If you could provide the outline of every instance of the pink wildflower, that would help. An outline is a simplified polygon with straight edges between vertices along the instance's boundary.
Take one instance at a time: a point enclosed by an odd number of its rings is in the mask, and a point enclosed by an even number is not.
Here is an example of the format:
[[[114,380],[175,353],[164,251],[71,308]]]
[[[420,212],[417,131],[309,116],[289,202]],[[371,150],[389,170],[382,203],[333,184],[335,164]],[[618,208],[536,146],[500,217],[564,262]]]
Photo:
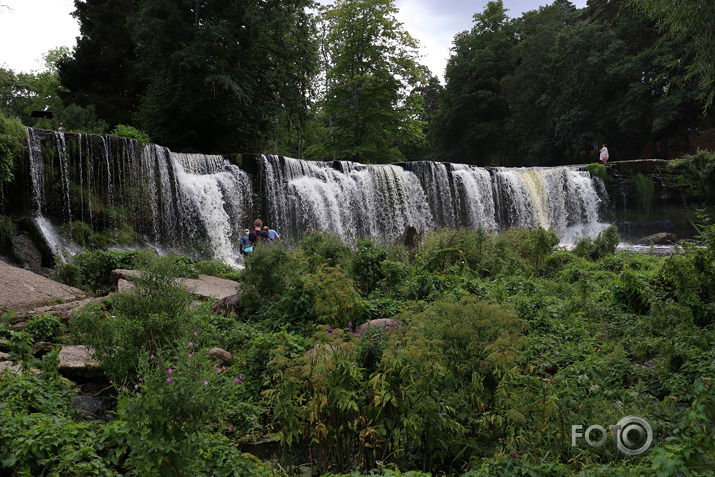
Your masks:
[[[168,382],[172,382],[173,380],[173,378],[171,377],[169,377],[165,380]]]

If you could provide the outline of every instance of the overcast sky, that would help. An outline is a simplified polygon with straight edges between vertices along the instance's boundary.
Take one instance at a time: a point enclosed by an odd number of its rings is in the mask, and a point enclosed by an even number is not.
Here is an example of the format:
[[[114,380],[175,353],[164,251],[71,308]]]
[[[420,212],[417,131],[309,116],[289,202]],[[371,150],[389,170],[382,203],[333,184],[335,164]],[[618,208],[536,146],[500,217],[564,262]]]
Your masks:
[[[70,14],[74,8],[74,0],[0,0],[0,5],[7,5],[10,9],[0,7],[0,65],[16,72],[28,72],[42,69],[41,56],[49,50],[61,46],[72,48],[79,33],[78,23]],[[397,0],[396,4],[399,9],[398,19],[407,31],[421,43],[422,62],[442,80],[452,40],[455,34],[471,28],[473,13],[482,12],[489,0]],[[543,5],[551,4],[554,0],[502,0],[509,16],[518,18],[524,12],[536,9]],[[577,8],[586,7],[587,0],[570,0]],[[321,4],[333,3],[329,0],[319,0]]]

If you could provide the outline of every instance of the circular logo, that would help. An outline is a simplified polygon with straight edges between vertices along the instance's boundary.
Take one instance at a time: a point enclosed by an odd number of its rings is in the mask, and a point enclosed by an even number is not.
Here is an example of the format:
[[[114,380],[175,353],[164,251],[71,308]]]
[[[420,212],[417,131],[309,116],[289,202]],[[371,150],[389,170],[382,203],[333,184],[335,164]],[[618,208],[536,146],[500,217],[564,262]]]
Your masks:
[[[615,437],[618,449],[626,455],[636,456],[646,452],[652,443],[653,437],[653,433],[652,428],[648,421],[638,416],[626,416],[617,423],[617,427],[618,431]]]

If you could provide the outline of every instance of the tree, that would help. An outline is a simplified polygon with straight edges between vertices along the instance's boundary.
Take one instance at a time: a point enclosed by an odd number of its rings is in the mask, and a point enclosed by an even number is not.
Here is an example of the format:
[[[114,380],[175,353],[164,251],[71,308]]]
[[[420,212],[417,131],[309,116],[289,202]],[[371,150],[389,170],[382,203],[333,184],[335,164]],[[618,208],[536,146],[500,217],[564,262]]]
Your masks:
[[[391,162],[405,159],[397,145],[420,139],[423,134],[421,121],[417,118],[422,108],[420,95],[410,95],[411,90],[424,82],[424,76],[417,59],[417,43],[394,17],[397,11],[392,0],[338,0],[323,11],[325,74],[325,86],[323,107],[328,117],[334,158],[367,162]]]
[[[140,73],[147,83],[147,90],[142,99],[139,115],[141,128],[159,142],[175,149],[209,152],[231,152],[263,149],[282,107],[301,108],[301,103],[290,89],[305,87],[304,78],[310,76],[311,48],[305,44],[313,40],[307,32],[302,38],[295,34],[297,23],[309,33],[309,18],[303,13],[311,0],[194,0],[143,0],[133,24],[134,38],[140,60]],[[300,86],[296,87],[293,82],[296,76],[302,77]],[[303,55],[299,62],[294,61],[294,54]]]
[[[80,34],[72,55],[59,58],[57,65],[60,81],[64,89],[61,96],[65,104],[76,104],[85,108],[93,105],[99,118],[107,122],[112,128],[118,124],[132,124],[138,107],[140,95],[145,91],[145,85],[137,71],[138,60],[128,23],[131,18],[139,12],[139,2],[132,0],[75,0],[75,9],[72,15],[80,22]]]
[[[635,4],[645,13],[658,22],[659,27],[664,33],[664,40],[676,39],[684,45],[683,50],[665,56],[666,61],[672,65],[677,65],[682,62],[684,56],[687,62],[683,78],[687,80],[693,79],[697,81],[705,112],[711,107],[715,98],[715,30],[713,26],[715,22],[715,4],[710,0],[690,0],[686,2],[675,0],[634,0]]]
[[[512,71],[511,55],[514,39],[502,0],[488,2],[483,12],[474,15],[474,27],[455,36],[452,49],[453,53],[448,62],[446,70],[446,82],[439,111],[430,126],[430,136],[438,148],[442,160],[486,165],[503,162],[508,153],[509,141],[504,133],[509,113],[509,108],[500,83],[501,79]]]

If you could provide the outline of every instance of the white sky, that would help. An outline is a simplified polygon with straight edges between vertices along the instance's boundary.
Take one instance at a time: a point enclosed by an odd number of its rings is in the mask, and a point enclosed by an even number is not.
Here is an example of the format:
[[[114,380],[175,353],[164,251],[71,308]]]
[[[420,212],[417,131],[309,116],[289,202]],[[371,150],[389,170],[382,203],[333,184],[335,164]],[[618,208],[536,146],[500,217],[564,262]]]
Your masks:
[[[70,14],[74,9],[74,0],[0,0],[0,5],[7,5],[9,9],[0,7],[0,66],[19,72],[37,71],[42,68],[42,57],[48,50],[62,46],[72,48],[79,33],[78,23]],[[482,11],[489,0],[397,0],[396,4],[399,9],[398,19],[412,36],[419,40],[421,45],[422,63],[428,66],[433,73],[443,80],[444,70],[454,35],[471,27],[473,14]],[[523,12],[536,9],[540,6],[553,3],[553,0],[502,0],[511,17],[519,17]],[[586,7],[587,0],[570,0],[577,8]],[[332,0],[318,0],[322,4],[332,3]]]

